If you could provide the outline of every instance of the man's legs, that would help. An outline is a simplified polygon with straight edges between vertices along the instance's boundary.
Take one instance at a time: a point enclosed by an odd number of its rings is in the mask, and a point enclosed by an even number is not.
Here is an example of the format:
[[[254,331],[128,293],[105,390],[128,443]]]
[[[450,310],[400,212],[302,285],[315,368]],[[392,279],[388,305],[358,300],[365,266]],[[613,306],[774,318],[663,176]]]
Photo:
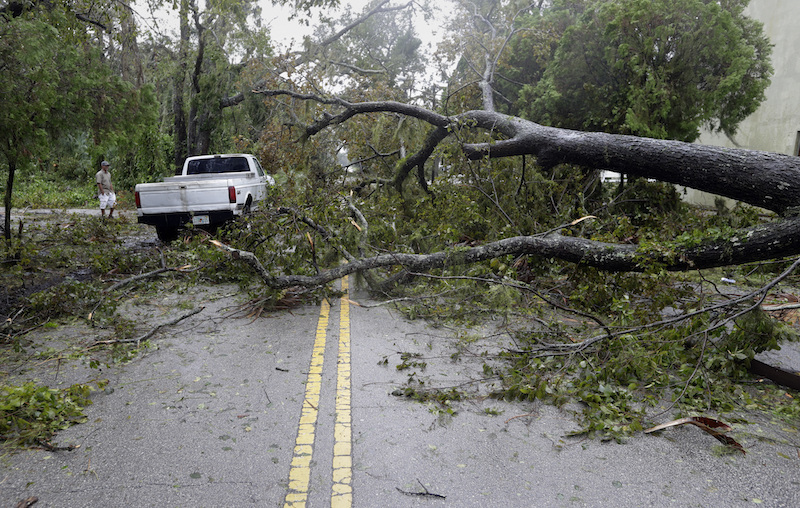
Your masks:
[[[98,196],[99,200],[99,206],[101,214],[101,217],[105,217],[105,209],[108,203],[108,195],[106,194],[101,194]]]
[[[112,218],[113,216],[114,211],[116,203],[116,194],[112,191],[108,196],[107,204],[109,208],[109,218]]]

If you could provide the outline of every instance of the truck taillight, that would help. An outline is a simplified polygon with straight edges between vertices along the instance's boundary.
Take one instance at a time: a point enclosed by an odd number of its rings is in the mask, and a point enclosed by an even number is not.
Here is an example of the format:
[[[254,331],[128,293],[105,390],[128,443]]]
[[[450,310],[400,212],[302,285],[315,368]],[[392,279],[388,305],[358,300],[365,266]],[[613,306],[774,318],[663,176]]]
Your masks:
[[[141,208],[141,202],[140,195],[138,191],[136,191],[135,194],[135,203],[137,208]]]
[[[236,190],[234,186],[229,186],[228,189],[229,199],[230,203],[236,203]]]

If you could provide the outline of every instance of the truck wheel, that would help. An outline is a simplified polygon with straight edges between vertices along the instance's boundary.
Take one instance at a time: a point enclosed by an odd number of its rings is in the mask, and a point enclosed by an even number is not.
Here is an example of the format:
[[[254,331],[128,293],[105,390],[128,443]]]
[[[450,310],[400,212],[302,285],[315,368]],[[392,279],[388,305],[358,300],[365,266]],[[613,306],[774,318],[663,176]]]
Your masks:
[[[176,228],[157,226],[156,229],[157,236],[162,242],[167,243],[171,242],[177,239],[178,235],[178,231]]]

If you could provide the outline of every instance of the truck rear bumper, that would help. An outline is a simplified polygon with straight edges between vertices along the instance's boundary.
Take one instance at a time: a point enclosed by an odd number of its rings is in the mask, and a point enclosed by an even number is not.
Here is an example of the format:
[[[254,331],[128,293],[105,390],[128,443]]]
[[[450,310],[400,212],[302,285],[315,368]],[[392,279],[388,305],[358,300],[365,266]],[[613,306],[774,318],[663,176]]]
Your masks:
[[[234,213],[228,209],[223,211],[214,211],[202,213],[174,213],[152,214],[144,214],[138,216],[138,223],[152,225],[158,227],[172,229],[177,229],[193,221],[194,216],[208,216],[208,225],[216,225],[230,220],[234,218]]]

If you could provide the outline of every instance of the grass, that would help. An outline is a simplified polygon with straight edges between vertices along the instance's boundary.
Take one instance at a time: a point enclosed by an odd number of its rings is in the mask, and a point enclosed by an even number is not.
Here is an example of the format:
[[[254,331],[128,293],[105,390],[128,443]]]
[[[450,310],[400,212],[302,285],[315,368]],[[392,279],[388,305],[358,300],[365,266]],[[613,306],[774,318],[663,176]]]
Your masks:
[[[56,209],[79,208],[98,208],[97,187],[93,180],[93,176],[84,182],[69,181],[65,182],[56,175],[39,174],[19,177],[16,183],[13,198],[13,208],[17,209],[34,208],[49,208]],[[117,208],[134,209],[134,200],[132,191],[124,189],[117,189]]]

